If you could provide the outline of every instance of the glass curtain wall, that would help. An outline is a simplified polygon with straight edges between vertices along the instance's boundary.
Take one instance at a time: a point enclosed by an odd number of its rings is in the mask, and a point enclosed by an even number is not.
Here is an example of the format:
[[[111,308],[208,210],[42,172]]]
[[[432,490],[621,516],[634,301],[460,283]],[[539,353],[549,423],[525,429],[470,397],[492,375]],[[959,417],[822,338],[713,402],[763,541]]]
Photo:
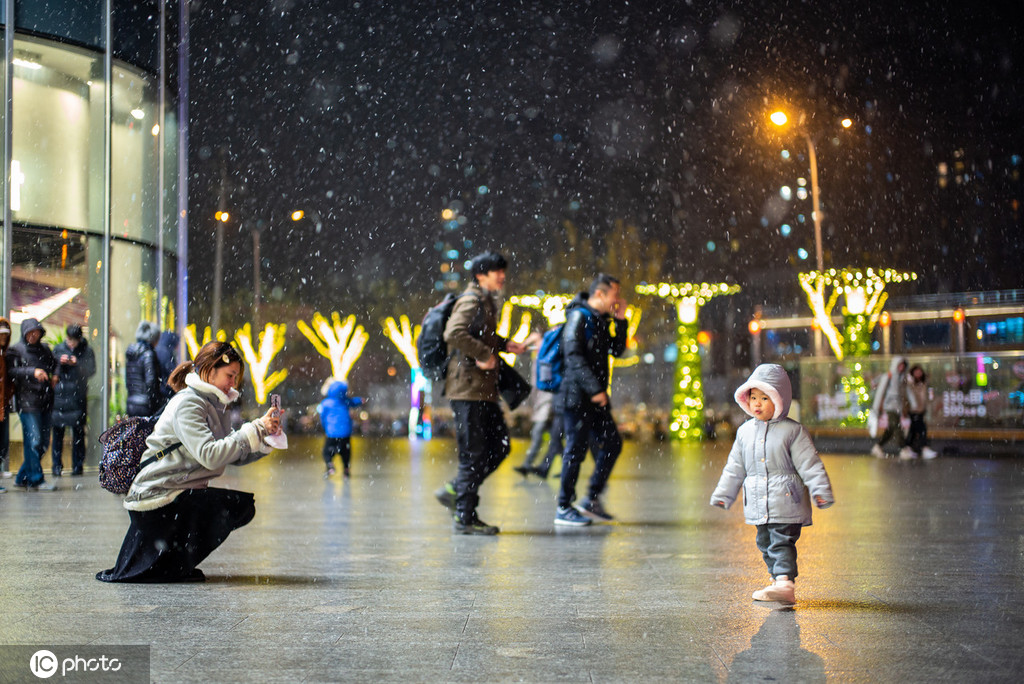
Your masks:
[[[11,281],[6,307],[14,322],[13,339],[20,339],[20,322],[29,317],[42,320],[51,347],[63,340],[67,324],[81,324],[96,357],[98,372],[90,380],[87,443],[93,453],[99,433],[124,407],[124,350],[135,341],[136,328],[142,319],[173,328],[177,235],[177,135],[166,135],[175,122],[164,115],[176,98],[167,96],[161,81],[162,54],[169,44],[172,57],[177,51],[176,34],[164,41],[162,12],[177,11],[178,2],[151,0],[55,0],[45,3],[13,0],[13,19],[18,30],[4,48],[4,88],[3,130],[10,133],[10,175],[4,196],[10,259],[4,269]],[[7,29],[11,14],[5,1],[2,31]],[[95,465],[97,454],[89,453],[86,464]],[[20,430],[13,424],[12,437],[20,440]]]

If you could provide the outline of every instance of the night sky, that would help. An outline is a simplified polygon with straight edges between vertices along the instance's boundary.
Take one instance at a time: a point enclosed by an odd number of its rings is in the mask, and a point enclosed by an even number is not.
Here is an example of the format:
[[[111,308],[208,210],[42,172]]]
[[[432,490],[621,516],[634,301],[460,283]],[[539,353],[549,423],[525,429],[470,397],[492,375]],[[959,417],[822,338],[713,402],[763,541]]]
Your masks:
[[[922,278],[903,294],[1020,287],[1022,248],[1022,26],[1018,5],[921,2],[908,4],[789,2],[602,2],[348,3],[202,0],[192,2],[191,139],[190,143],[191,285],[196,314],[202,314],[210,284],[213,223],[225,167],[230,212],[225,290],[253,290],[249,228],[263,230],[263,288],[269,299],[330,302],[376,292],[432,294],[448,249],[459,251],[456,263],[488,246],[511,256],[510,290],[578,285],[591,268],[606,268],[636,279],[652,245],[661,248],[661,275],[671,280],[722,279],[737,282],[763,299],[797,297],[796,272],[814,267],[810,200],[781,200],[779,190],[809,176],[806,144],[795,134],[770,131],[767,116],[777,104],[805,113],[805,128],[818,144],[826,266],[890,266],[916,270]],[[589,247],[569,274],[558,273],[571,236]],[[440,216],[448,207],[464,218],[450,230]],[[305,208],[308,219],[294,224],[287,216],[294,208]],[[847,115],[855,124],[844,132],[837,122]]]

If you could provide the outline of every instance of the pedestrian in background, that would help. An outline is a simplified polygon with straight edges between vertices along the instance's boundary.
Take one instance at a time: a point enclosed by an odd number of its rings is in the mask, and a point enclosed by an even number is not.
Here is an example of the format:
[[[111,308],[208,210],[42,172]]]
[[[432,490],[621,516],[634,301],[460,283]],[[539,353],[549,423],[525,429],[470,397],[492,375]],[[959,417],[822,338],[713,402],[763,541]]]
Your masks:
[[[265,438],[280,431],[280,412],[272,407],[262,418],[243,424],[236,432],[231,429],[226,407],[236,400],[244,368],[241,356],[228,342],[209,342],[200,349],[194,361],[180,364],[169,378],[176,393],[154,427],[141,461],[154,460],[139,471],[122,505],[129,511],[130,524],[114,567],[96,574],[97,579],[108,582],[184,582],[205,581],[205,575],[197,566],[226,539],[231,532],[249,523],[255,514],[254,496],[250,493],[209,487],[209,481],[222,475],[228,465],[245,465],[260,459],[272,450]]]
[[[79,324],[67,325],[65,340],[53,350],[58,366],[52,421],[52,429],[51,472],[56,477],[61,477],[63,468],[62,456],[65,429],[70,427],[72,432],[71,461],[73,476],[82,476],[86,452],[86,437],[88,381],[96,372],[95,356]]]
[[[45,330],[36,318],[28,318],[22,324],[22,340],[10,349],[8,357],[10,364],[8,372],[15,384],[15,399],[23,433],[23,463],[15,478],[15,485],[23,488],[50,491],[57,488],[51,483],[46,483],[40,461],[49,444],[54,393],[53,388],[56,378],[57,363],[50,348],[42,340]]]
[[[14,390],[13,382],[8,374],[8,349],[12,332],[11,325],[8,319],[0,316],[0,477],[7,479],[12,476],[9,461],[9,440],[11,400],[13,398]],[[5,487],[0,486],[0,492],[6,491]]]
[[[532,405],[531,422],[531,441],[521,465],[514,467],[515,471],[526,477],[532,473],[545,478],[546,472],[542,475],[533,463],[540,451],[545,434],[549,434],[551,440],[557,439],[552,430],[552,425],[554,417],[554,393],[533,388],[531,400]],[[560,434],[557,438],[560,440]]]
[[[885,458],[884,445],[895,436],[901,459],[915,458],[915,454],[907,445],[901,422],[902,417],[907,414],[909,405],[907,396],[908,388],[906,373],[908,366],[907,358],[898,355],[891,360],[889,372],[882,378],[875,395],[872,409],[879,416],[885,416],[885,428],[870,452],[877,458]]]
[[[162,389],[163,381],[160,364],[154,347],[159,339],[160,331],[156,325],[148,321],[140,321],[136,333],[136,342],[129,346],[125,352],[126,362],[125,366],[128,416],[155,416],[166,402],[166,396]]]
[[[907,445],[914,454],[929,460],[938,456],[937,452],[928,446],[927,433],[927,427],[925,419],[928,405],[928,393],[927,376],[921,365],[915,364],[910,369],[907,376],[910,425],[907,437]]]
[[[772,580],[768,586],[753,593],[752,598],[758,601],[778,601],[791,603],[795,601],[795,580],[798,574],[796,544],[803,527],[812,524],[811,499],[818,508],[827,508],[834,503],[829,477],[806,429],[788,416],[792,400],[791,382],[784,368],[775,364],[764,364],[757,367],[746,382],[735,391],[734,398],[744,412],[753,417],[738,428],[735,441],[718,484],[710,500],[711,504],[728,510],[742,489],[745,522],[757,528],[756,541]]]
[[[178,364],[178,349],[181,338],[173,331],[166,330],[160,333],[155,350],[160,365],[161,390],[168,399],[175,393],[167,381],[170,375]]]
[[[607,274],[598,274],[587,292],[582,292],[569,304],[561,340],[564,368],[558,399],[562,411],[565,442],[561,480],[554,525],[583,526],[590,524],[592,518],[610,522],[613,518],[604,508],[600,499],[622,448],[622,440],[611,411],[609,355],[619,357],[626,349],[627,325],[625,318],[626,303],[621,296],[619,280]],[[594,452],[595,466],[589,482],[587,496],[575,507],[577,478],[588,448]],[[615,335],[611,331],[611,324],[614,320]]]
[[[363,404],[363,398],[348,396],[348,385],[345,381],[331,378],[325,385],[325,398],[317,407],[325,434],[325,440],[322,455],[326,465],[325,480],[336,473],[333,463],[336,455],[341,457],[344,478],[350,478],[352,420],[350,410]]]
[[[448,482],[434,494],[442,504],[454,509],[453,531],[458,534],[495,535],[499,529],[482,521],[477,514],[480,487],[486,478],[495,471],[508,454],[510,446],[509,434],[499,402],[499,352],[523,353],[528,347],[524,344],[505,339],[497,333],[498,306],[496,299],[505,285],[507,262],[501,254],[489,252],[472,258],[470,270],[473,280],[455,303],[445,328],[444,339],[452,351],[443,392],[450,401],[454,418],[458,452],[458,471],[454,483]]]

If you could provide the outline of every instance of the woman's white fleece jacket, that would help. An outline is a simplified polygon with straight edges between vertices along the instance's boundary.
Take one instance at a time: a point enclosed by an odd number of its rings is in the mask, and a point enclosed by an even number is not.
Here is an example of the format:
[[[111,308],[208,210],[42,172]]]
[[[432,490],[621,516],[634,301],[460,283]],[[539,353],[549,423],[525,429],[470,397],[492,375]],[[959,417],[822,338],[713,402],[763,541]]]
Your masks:
[[[265,430],[260,420],[245,423],[238,431],[232,431],[226,409],[239,395],[233,388],[229,395],[201,380],[197,374],[191,372],[186,378],[187,387],[175,394],[168,403],[147,441],[147,448],[141,459],[145,460],[176,443],[182,444],[162,458],[150,464],[138,473],[124,501],[124,507],[129,510],[140,511],[152,510],[168,504],[186,489],[206,488],[210,480],[220,476],[228,465],[245,465],[261,458],[273,449],[264,442]]]

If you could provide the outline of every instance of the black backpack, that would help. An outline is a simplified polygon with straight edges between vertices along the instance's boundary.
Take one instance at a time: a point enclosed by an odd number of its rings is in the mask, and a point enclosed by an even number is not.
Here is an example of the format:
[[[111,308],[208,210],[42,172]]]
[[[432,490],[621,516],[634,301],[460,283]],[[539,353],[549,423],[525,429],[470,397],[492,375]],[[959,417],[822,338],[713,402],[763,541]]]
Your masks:
[[[468,293],[459,294],[447,293],[440,303],[429,309],[423,319],[419,336],[417,340],[417,353],[421,371],[429,379],[433,381],[440,381],[446,378],[450,355],[448,346],[444,339],[445,329],[455,304],[458,299]]]

